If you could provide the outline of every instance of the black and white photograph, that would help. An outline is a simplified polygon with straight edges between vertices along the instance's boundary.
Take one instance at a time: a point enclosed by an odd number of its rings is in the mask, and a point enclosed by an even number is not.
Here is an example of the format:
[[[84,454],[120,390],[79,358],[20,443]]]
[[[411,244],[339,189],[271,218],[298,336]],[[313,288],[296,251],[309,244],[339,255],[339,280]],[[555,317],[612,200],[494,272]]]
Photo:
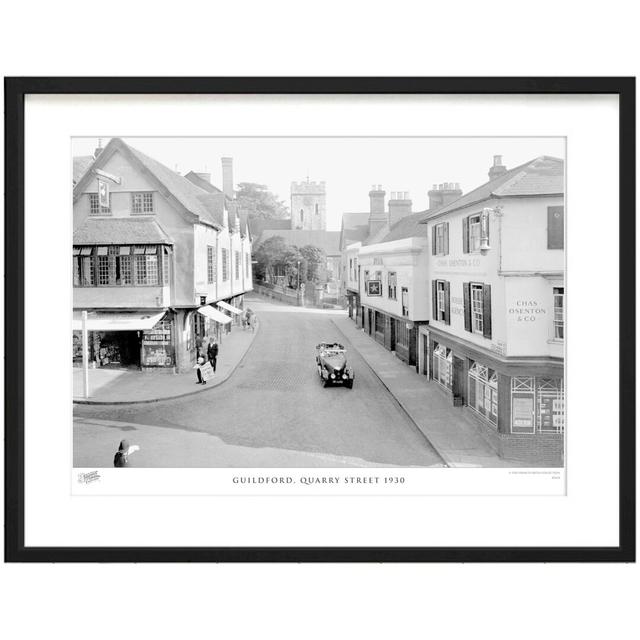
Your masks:
[[[565,295],[565,139],[561,137],[241,137],[237,138],[95,137],[72,139],[73,238],[68,241],[73,265],[72,364],[73,380],[73,468],[424,468],[565,468]]]

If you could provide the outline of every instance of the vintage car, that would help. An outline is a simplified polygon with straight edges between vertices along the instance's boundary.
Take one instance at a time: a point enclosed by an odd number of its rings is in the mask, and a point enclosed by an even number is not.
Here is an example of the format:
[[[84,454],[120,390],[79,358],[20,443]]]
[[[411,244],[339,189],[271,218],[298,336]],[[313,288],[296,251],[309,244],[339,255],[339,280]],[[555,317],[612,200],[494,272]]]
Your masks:
[[[343,385],[349,388],[353,388],[354,376],[354,372],[352,368],[347,365],[345,348],[340,343],[327,343],[323,342],[316,346],[316,363],[319,376],[325,387],[335,384]]]

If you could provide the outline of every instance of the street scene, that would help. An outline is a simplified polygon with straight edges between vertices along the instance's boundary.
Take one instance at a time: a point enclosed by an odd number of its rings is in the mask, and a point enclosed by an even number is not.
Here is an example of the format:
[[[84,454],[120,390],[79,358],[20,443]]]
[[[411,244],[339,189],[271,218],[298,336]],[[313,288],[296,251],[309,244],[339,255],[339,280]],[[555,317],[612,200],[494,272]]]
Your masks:
[[[141,468],[486,467],[564,467],[564,174],[563,147],[558,141],[468,142],[469,159],[461,160],[457,146],[424,142],[440,176],[445,170],[470,181],[466,192],[459,181],[425,185],[415,206],[408,190],[387,192],[381,184],[356,188],[374,171],[422,188],[422,171],[411,172],[416,164],[431,166],[421,155],[409,154],[400,168],[385,159],[394,154],[381,145],[381,158],[355,143],[335,142],[343,171],[356,159],[361,161],[351,184],[330,173],[334,158],[311,141],[295,149],[322,179],[300,178],[299,161],[286,150],[292,141],[274,141],[272,147],[249,140],[199,142],[116,138],[74,140],[73,465],[78,468],[133,467]],[[501,156],[485,153],[500,144],[524,161],[508,169]],[[291,159],[274,168],[260,154]],[[234,153],[217,157],[220,179],[209,168],[222,148]],[[235,167],[242,167],[242,181],[234,180]]]

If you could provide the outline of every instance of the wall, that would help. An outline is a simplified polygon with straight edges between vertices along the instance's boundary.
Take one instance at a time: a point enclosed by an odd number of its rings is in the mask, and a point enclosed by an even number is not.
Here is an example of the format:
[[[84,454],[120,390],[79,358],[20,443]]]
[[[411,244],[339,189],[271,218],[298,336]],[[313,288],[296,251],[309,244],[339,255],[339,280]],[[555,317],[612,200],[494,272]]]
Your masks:
[[[399,317],[402,316],[401,288],[405,286],[408,290],[409,312],[408,319],[414,321],[424,321],[429,319],[428,271],[427,238],[417,237],[362,247],[358,257],[360,267],[361,281],[360,293],[362,304]],[[377,270],[382,272],[382,296],[367,296],[364,283],[364,270],[369,270],[372,277]],[[396,273],[396,300],[388,298],[388,280],[387,276],[390,271]],[[375,265],[374,262],[383,262]]]
[[[146,177],[123,156],[117,149],[106,163],[102,170],[122,178],[120,185],[109,182],[111,195],[112,213],[107,219],[138,216],[131,216],[131,192],[154,191],[154,212],[153,217],[174,242],[174,262],[172,274],[171,306],[193,305],[194,287],[193,223],[188,221],[170,202],[156,190],[155,183]],[[78,198],[73,207],[74,229],[80,227],[89,216],[89,193],[97,193],[97,178],[89,182],[84,193]],[[150,217],[148,213],[145,218]]]
[[[565,267],[565,252],[561,250],[547,250],[547,206],[563,206],[563,197],[536,197],[532,198],[506,199],[496,203],[503,207],[503,216],[500,222],[501,239],[495,238],[502,246],[502,258],[499,267],[503,272],[526,271],[563,272]]]
[[[115,286],[97,286],[93,287],[74,287],[73,307],[77,309],[86,308],[126,308],[130,309],[143,308],[165,308],[170,306],[170,286],[139,286],[135,287]]]

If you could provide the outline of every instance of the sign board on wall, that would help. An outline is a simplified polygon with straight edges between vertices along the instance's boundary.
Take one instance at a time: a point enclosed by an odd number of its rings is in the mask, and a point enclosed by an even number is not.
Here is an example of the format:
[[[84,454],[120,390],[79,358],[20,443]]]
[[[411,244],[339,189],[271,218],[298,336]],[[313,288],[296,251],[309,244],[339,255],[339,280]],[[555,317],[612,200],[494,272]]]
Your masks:
[[[382,285],[380,280],[369,280],[366,284],[367,296],[382,296]]]

